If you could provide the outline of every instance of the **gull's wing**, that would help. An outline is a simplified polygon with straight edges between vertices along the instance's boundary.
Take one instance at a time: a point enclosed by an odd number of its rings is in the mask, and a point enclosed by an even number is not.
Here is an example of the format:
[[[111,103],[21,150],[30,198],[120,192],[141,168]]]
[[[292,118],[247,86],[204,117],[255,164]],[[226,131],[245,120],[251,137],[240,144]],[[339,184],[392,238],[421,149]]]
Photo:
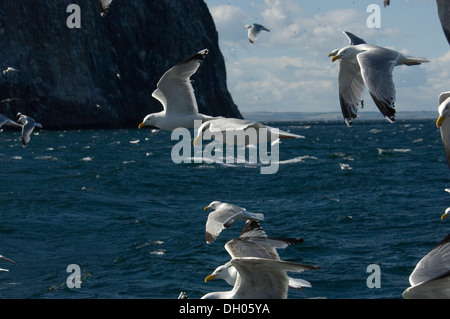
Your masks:
[[[259,237],[263,238],[263,237],[267,238],[267,234],[266,233],[262,227],[259,221],[255,220],[247,220],[241,232],[240,237]]]
[[[198,108],[190,78],[198,69],[202,60],[207,56],[208,50],[204,49],[182,61],[170,69],[162,76],[157,85],[157,90],[152,95],[162,103],[166,112],[169,113],[194,114],[198,114]]]
[[[440,129],[440,132],[444,150],[445,155],[448,166],[450,169],[450,119],[446,119],[442,124],[439,129]]]
[[[238,298],[261,299],[259,298],[270,299],[285,299],[287,295],[289,280],[286,271],[301,272],[307,270],[311,270],[318,269],[318,267],[289,262],[270,259],[250,257],[243,257],[241,258],[233,258],[230,263],[235,267],[239,274],[237,281],[233,290],[235,293],[234,297]]]
[[[349,42],[348,46],[349,45],[353,45],[366,44],[365,40],[362,39],[351,33],[347,31],[343,31],[344,35],[348,38]]]
[[[245,257],[257,257],[271,259],[279,259],[278,255],[277,256],[278,258],[274,258],[267,249],[256,243],[245,238],[239,237],[229,241],[225,244],[225,248],[232,258]]]
[[[235,211],[228,209],[217,209],[210,213],[207,220],[205,230],[205,238],[207,243],[211,243],[216,239],[223,229],[229,228],[233,222],[235,217],[237,217],[242,211]]]
[[[436,280],[423,283],[416,286],[410,287],[405,290],[402,294],[402,297],[406,299],[450,299],[450,275],[446,277]]]
[[[448,234],[439,244],[419,261],[416,266],[414,270],[411,274],[409,279],[411,286],[414,286],[424,282],[431,281],[448,276],[450,276],[450,234]]]
[[[375,103],[379,110],[386,118],[389,122],[395,122],[395,99],[396,93],[392,72],[400,56],[399,52],[379,47],[363,52],[357,55],[357,59],[360,65],[362,76]]]
[[[220,132],[224,132],[228,129],[229,130],[234,130],[238,131],[240,130],[244,130],[252,126],[258,125],[257,124],[257,122],[246,120],[234,118],[217,118],[219,119],[214,119],[210,121],[209,122],[209,131],[215,133]]]
[[[225,248],[231,257],[258,257],[274,259],[280,259],[276,249],[283,249],[291,245],[296,244],[303,243],[304,240],[300,238],[285,238],[263,237],[238,237],[226,243]]]
[[[439,103],[438,113],[439,111],[439,117],[436,123],[440,130],[441,137],[448,166],[450,167],[450,119],[448,119],[448,112],[450,108],[450,92],[444,92],[439,95],[438,103]]]
[[[419,261],[409,279],[411,286],[403,292],[403,298],[450,298],[450,234],[448,234],[439,244]]]
[[[7,117],[1,114],[0,115],[0,128],[4,125],[8,125],[17,127],[21,127],[21,125],[13,121]]]
[[[12,260],[2,255],[0,255],[0,260],[3,260],[9,262],[13,264],[15,264],[17,263]]]
[[[446,99],[450,97],[450,91],[446,92],[442,92],[439,96],[438,100],[438,104],[441,105]]]
[[[101,15],[104,16],[108,10],[110,5],[113,0],[98,0],[98,4],[99,10]]]
[[[445,35],[450,45],[450,1],[446,0],[436,0],[437,3],[438,13],[442,26]]]
[[[363,102],[364,83],[359,65],[345,60],[341,60],[338,79],[339,91],[339,96],[342,113],[347,126],[351,126],[352,122],[357,116],[357,112]]]

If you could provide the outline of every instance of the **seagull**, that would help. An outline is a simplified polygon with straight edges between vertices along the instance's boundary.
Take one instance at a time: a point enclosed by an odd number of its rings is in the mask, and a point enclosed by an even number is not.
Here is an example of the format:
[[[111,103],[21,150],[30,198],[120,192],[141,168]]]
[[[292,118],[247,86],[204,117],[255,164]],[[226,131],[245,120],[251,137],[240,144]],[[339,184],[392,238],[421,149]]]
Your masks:
[[[234,118],[225,118],[221,117],[205,121],[198,129],[196,138],[194,140],[193,145],[195,146],[203,136],[203,134],[206,130],[210,133],[213,134],[215,139],[221,140],[227,144],[234,145],[243,145],[252,144],[271,141],[274,140],[296,138],[306,138],[303,136],[287,132],[253,121]],[[252,139],[251,131],[255,133]]]
[[[226,249],[233,258],[238,257],[258,257],[279,260],[281,260],[276,250],[285,248],[291,245],[299,244],[305,241],[301,238],[288,238],[268,237],[258,221],[252,220],[248,220],[245,224],[240,237],[239,237],[228,242],[225,246]],[[208,282],[214,279],[224,279],[229,285],[234,286],[238,274],[235,267],[229,262],[216,268],[213,273],[205,278],[205,282]],[[289,283],[289,288],[300,289],[304,287],[311,287],[311,284],[305,280],[288,277]]]
[[[439,116],[436,122],[436,126],[440,129],[441,137],[448,166],[450,169],[450,119],[448,120],[446,119],[450,117],[450,91],[444,92],[439,95],[438,102],[439,103],[438,112]]]
[[[287,271],[298,272],[302,272],[306,270],[315,270],[319,267],[297,263],[257,257],[239,257],[231,259],[230,263],[235,267],[239,274],[238,278],[231,291],[217,292],[208,293],[200,299],[287,299],[288,281]]]
[[[268,29],[262,25],[260,24],[255,24],[257,23],[253,24],[246,24],[248,25],[244,26],[244,29],[248,29],[248,38],[250,43],[253,44],[256,40],[258,35],[261,31],[265,31],[270,32],[270,29]]]
[[[35,128],[35,127],[39,128],[43,128],[42,124],[41,124],[37,122],[32,118],[28,116],[24,115],[19,112],[17,115],[18,119],[18,122],[22,124],[22,144],[25,146],[29,143],[31,134]]]
[[[163,112],[153,113],[146,116],[143,121],[138,127],[141,128],[145,126],[153,126],[163,130],[172,131],[177,128],[194,128],[194,120],[201,120],[210,119],[213,117],[199,113],[197,104],[190,78],[197,70],[209,51],[204,49],[182,61],[166,72],[161,78],[157,84],[157,88],[152,94],[153,97],[160,101],[164,108]]]
[[[13,264],[15,264],[17,263],[12,260],[2,255],[0,255],[0,260],[3,260],[9,262]],[[0,271],[8,271],[10,270],[0,268]]]
[[[0,115],[0,129],[3,125],[7,125],[15,127],[21,127],[23,126],[15,122],[9,118],[1,114]]]
[[[409,281],[411,286],[402,293],[402,297],[406,299],[446,299],[450,298],[450,234],[448,234],[439,244],[419,261],[410,276]]]
[[[348,45],[354,45],[363,44],[367,43],[362,39],[351,33],[347,31],[343,31],[344,35],[347,37],[349,42]],[[329,57],[336,56],[339,49],[335,49],[327,56]]]
[[[234,283],[232,291],[206,293],[201,299],[287,299],[289,284],[289,279],[286,273],[287,271],[298,272],[302,272],[306,270],[315,270],[320,268],[320,267],[278,260],[272,258],[252,257],[236,257],[241,255],[245,255],[246,245],[243,245],[237,241],[232,240],[226,244],[226,249],[232,258],[229,263],[235,268],[238,274]]]
[[[340,59],[340,69],[338,78],[340,103],[345,122],[350,127],[353,119],[357,117],[357,111],[362,102],[362,97],[365,84],[375,103],[379,110],[389,122],[395,123],[395,87],[392,73],[395,66],[400,65],[405,65],[410,66],[428,62],[429,60],[422,58],[416,58],[404,55],[397,51],[370,44],[361,44],[343,47],[332,59],[332,62]]]
[[[109,9],[109,7],[111,4],[113,0],[98,0],[98,4],[100,13],[102,17],[105,16]]]
[[[205,212],[210,209],[215,209],[208,216],[207,223],[206,221],[205,238],[207,243],[212,243],[216,239],[223,229],[228,229],[236,219],[241,220],[246,220],[250,219],[257,220],[264,220],[264,214],[258,213],[253,213],[249,212],[244,208],[237,206],[233,204],[225,203],[218,201],[214,201],[204,208]]]
[[[447,0],[436,0],[438,10],[438,14],[443,30],[448,42],[449,42],[450,45],[450,2]]]

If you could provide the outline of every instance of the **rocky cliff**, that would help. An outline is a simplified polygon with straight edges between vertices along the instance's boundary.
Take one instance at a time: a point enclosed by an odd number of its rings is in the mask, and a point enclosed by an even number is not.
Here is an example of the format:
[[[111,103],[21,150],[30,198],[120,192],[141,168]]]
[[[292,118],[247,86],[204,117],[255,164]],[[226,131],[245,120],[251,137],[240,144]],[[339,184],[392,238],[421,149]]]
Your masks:
[[[225,64],[218,45],[218,37],[213,20],[203,0],[113,0],[106,15],[101,16],[96,0],[59,0],[55,1],[41,0],[1,0],[0,5],[0,69],[0,112],[13,118],[18,111],[27,114],[43,124],[46,129],[119,128],[136,127],[146,114],[162,110],[161,104],[151,96],[160,77],[171,67],[185,58],[205,48],[209,48],[209,54],[193,77],[195,90],[200,112],[215,116],[242,117],[227,90]],[[70,4],[77,4],[80,10],[79,21],[74,11],[66,10]],[[68,23],[79,22],[78,28]]]

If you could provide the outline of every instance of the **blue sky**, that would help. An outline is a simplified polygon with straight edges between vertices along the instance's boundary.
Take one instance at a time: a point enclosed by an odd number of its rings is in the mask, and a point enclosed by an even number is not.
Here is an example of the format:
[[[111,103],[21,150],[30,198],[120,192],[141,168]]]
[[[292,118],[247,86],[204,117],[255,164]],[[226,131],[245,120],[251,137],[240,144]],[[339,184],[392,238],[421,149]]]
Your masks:
[[[444,36],[438,17],[435,0],[391,0],[391,5],[385,8],[382,0],[257,0],[253,1],[233,0],[205,0],[214,19],[219,36],[219,44],[226,61],[228,88],[242,113],[259,111],[340,112],[337,81],[339,66],[338,62],[333,63],[327,56],[332,50],[347,45],[347,39],[341,31],[350,31],[370,43],[390,48],[414,56],[427,58],[432,61],[417,67],[397,66],[394,71],[397,94],[396,107],[398,114],[403,110],[420,111],[437,111],[437,99],[440,92],[450,90],[450,47]],[[262,32],[254,45],[249,43],[244,25],[255,22],[265,25],[272,32]],[[373,12],[367,12],[367,7],[371,4],[377,4],[380,8],[380,28],[369,28],[366,21]],[[365,98],[365,106],[359,113],[361,118],[364,111],[378,111],[366,89]]]

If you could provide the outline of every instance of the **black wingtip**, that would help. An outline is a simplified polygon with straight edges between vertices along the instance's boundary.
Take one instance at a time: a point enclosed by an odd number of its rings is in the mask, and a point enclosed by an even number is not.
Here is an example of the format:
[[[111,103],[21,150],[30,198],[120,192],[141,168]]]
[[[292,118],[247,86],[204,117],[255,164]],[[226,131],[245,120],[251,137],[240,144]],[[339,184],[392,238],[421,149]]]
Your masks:
[[[183,64],[188,63],[192,61],[198,61],[200,62],[204,60],[206,56],[209,52],[209,50],[208,49],[204,49],[192,55],[181,62],[178,64]]]
[[[395,116],[396,112],[394,106],[394,100],[392,97],[391,102],[387,101],[383,101],[378,99],[372,94],[371,93],[372,98],[374,101],[378,109],[389,122],[394,123],[395,121]]]

